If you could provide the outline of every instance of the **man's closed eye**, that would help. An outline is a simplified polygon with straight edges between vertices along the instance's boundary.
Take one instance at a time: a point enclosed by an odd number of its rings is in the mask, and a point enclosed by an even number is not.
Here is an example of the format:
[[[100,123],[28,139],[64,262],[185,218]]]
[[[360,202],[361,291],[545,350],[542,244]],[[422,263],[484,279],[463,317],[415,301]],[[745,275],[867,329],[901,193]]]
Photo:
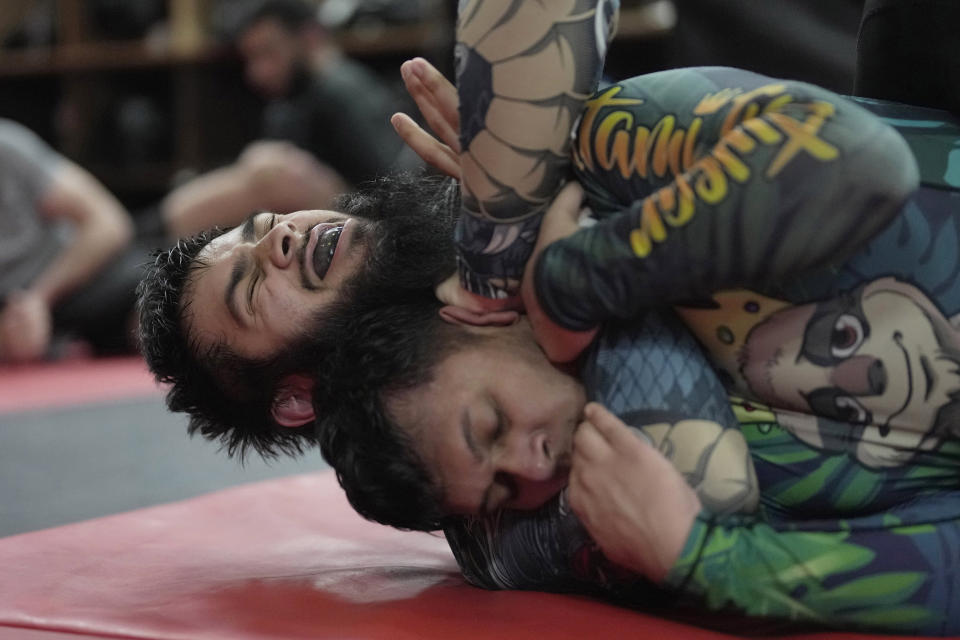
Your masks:
[[[247,295],[247,308],[248,312],[251,316],[255,316],[254,301],[256,290],[256,286],[263,277],[263,270],[259,263],[255,262],[253,268],[253,272],[249,279]],[[259,241],[270,232],[275,226],[278,218],[277,214],[271,214],[269,221],[265,228],[258,236]],[[286,238],[283,241],[288,242]]]

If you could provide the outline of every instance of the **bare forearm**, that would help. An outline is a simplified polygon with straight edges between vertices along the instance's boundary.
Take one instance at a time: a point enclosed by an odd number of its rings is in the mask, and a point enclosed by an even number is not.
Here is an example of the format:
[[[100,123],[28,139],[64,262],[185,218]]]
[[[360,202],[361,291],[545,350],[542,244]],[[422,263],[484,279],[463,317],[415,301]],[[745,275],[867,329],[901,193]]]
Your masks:
[[[133,234],[133,225],[128,213],[120,203],[85,171],[73,165],[65,165],[55,179],[50,191],[39,204],[44,216],[70,220],[75,226],[74,234],[65,250],[31,284],[30,289],[51,305],[68,293],[95,277],[96,273],[128,244]]]

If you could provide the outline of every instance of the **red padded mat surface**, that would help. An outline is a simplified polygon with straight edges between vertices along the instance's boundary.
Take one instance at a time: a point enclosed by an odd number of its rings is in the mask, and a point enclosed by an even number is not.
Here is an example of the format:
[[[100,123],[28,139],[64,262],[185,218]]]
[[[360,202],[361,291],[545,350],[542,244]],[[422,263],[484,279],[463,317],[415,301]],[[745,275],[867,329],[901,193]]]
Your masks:
[[[0,413],[45,408],[56,408],[96,402],[105,402],[162,393],[162,389],[153,380],[142,359],[138,357],[79,359],[61,362],[24,365],[0,365]]]
[[[732,638],[579,597],[535,593],[482,591],[466,585],[460,578],[444,539],[426,534],[400,532],[361,520],[350,510],[330,471],[251,484],[185,501],[0,540],[0,632],[14,632],[18,629],[138,638],[176,639],[317,638],[519,638],[577,639],[603,637]],[[867,637],[847,634],[813,634],[794,638]]]

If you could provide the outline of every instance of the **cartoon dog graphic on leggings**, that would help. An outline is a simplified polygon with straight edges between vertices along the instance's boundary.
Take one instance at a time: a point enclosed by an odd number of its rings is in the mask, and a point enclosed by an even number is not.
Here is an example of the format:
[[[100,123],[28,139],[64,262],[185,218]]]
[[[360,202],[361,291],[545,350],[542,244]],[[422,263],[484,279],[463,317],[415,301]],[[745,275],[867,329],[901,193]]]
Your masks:
[[[910,461],[916,452],[936,450],[944,438],[960,438],[960,332],[923,290],[911,284],[888,276],[866,283],[838,297],[796,306],[746,291],[724,292],[715,297],[720,309],[680,311],[722,368],[730,375],[741,392],[773,407],[780,424],[801,441],[822,451],[847,452],[867,468],[898,467]]]

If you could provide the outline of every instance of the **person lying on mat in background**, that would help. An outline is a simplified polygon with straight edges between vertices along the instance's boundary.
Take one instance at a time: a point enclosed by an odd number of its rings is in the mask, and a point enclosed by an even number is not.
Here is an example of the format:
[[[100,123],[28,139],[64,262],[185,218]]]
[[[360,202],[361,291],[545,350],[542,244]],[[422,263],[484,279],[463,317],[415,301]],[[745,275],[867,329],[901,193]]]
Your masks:
[[[128,212],[92,175],[56,152],[32,132],[12,120],[0,119],[0,177],[3,181],[3,198],[0,210],[0,362],[19,362],[39,359],[49,355],[55,333],[68,332],[93,339],[105,332],[122,336],[127,332],[129,317],[104,303],[107,290],[104,281],[111,277],[110,263],[132,239],[133,226]],[[132,286],[129,292],[131,300],[126,309],[132,309]]]

